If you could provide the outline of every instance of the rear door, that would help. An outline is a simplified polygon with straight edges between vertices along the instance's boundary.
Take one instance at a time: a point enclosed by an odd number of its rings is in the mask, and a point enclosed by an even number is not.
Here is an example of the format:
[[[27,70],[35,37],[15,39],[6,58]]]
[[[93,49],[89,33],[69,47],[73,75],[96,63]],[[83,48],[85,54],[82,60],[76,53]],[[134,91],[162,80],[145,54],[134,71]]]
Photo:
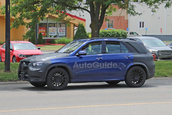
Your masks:
[[[133,63],[133,56],[129,51],[125,45],[119,41],[106,41],[105,49],[105,53],[103,55],[103,61],[104,61],[106,65],[103,71],[104,71],[105,76],[105,80],[124,80],[124,77],[127,70],[128,65]]]

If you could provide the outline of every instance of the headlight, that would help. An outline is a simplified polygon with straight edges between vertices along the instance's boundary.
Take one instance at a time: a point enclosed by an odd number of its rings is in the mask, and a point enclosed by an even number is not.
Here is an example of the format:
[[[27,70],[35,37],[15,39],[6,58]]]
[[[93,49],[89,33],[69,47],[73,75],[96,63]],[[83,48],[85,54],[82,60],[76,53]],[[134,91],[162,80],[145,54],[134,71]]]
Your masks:
[[[29,68],[31,71],[35,71],[40,70],[43,64],[43,62],[32,62],[34,63],[30,63]]]
[[[42,66],[43,63],[41,62],[36,62],[32,63],[33,68],[34,67],[38,67]]]
[[[17,55],[21,58],[25,58],[27,56],[22,54],[21,54]]]
[[[157,53],[158,51],[159,50],[150,49],[148,50],[152,53]]]

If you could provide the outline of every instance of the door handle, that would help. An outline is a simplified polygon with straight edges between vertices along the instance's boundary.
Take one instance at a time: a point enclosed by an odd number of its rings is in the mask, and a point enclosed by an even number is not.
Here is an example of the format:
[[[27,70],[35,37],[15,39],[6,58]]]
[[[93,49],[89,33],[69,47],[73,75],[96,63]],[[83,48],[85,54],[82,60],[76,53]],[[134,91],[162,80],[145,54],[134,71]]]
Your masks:
[[[98,57],[98,58],[95,59],[97,60],[102,60],[102,57]]]

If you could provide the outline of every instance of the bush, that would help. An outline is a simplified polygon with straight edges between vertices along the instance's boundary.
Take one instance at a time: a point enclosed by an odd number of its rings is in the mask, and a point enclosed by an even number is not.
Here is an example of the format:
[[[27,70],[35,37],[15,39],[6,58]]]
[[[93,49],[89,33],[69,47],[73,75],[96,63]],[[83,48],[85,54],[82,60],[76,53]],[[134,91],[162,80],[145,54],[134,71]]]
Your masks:
[[[39,33],[38,39],[37,43],[40,44],[44,44],[46,42],[44,38],[43,40],[43,37],[41,33]]]
[[[92,36],[90,32],[87,33],[88,38],[91,38]]]
[[[74,37],[74,40],[81,39],[89,38],[88,37],[88,36],[85,29],[83,24],[79,24],[78,27],[78,28]]]
[[[68,38],[63,37],[65,38],[60,38],[56,40],[56,43],[61,44],[67,44],[71,42],[72,40]]]
[[[1,45],[5,42],[0,42],[0,46]]]
[[[72,40],[68,38],[64,37],[63,38],[55,39],[51,40],[50,43],[55,44],[67,44],[71,42]]]
[[[111,38],[109,37],[122,38],[127,38],[127,32],[123,30],[117,29],[119,30],[115,29],[113,30],[101,30],[99,34],[100,37],[108,37]]]

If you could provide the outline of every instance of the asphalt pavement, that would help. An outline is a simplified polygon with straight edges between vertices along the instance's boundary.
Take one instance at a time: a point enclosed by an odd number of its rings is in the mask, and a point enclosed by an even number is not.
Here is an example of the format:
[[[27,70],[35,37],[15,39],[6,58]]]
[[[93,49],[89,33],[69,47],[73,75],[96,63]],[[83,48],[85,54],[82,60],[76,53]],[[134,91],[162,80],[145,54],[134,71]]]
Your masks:
[[[154,78],[149,80],[148,80],[144,86],[140,88],[130,88],[126,86],[124,82],[122,82],[116,86],[110,86],[105,83],[101,82],[97,83],[85,83],[69,84],[66,90],[55,91],[49,90],[45,87],[46,88],[36,88],[32,86],[26,82],[0,82],[0,115],[172,115],[172,78]]]

